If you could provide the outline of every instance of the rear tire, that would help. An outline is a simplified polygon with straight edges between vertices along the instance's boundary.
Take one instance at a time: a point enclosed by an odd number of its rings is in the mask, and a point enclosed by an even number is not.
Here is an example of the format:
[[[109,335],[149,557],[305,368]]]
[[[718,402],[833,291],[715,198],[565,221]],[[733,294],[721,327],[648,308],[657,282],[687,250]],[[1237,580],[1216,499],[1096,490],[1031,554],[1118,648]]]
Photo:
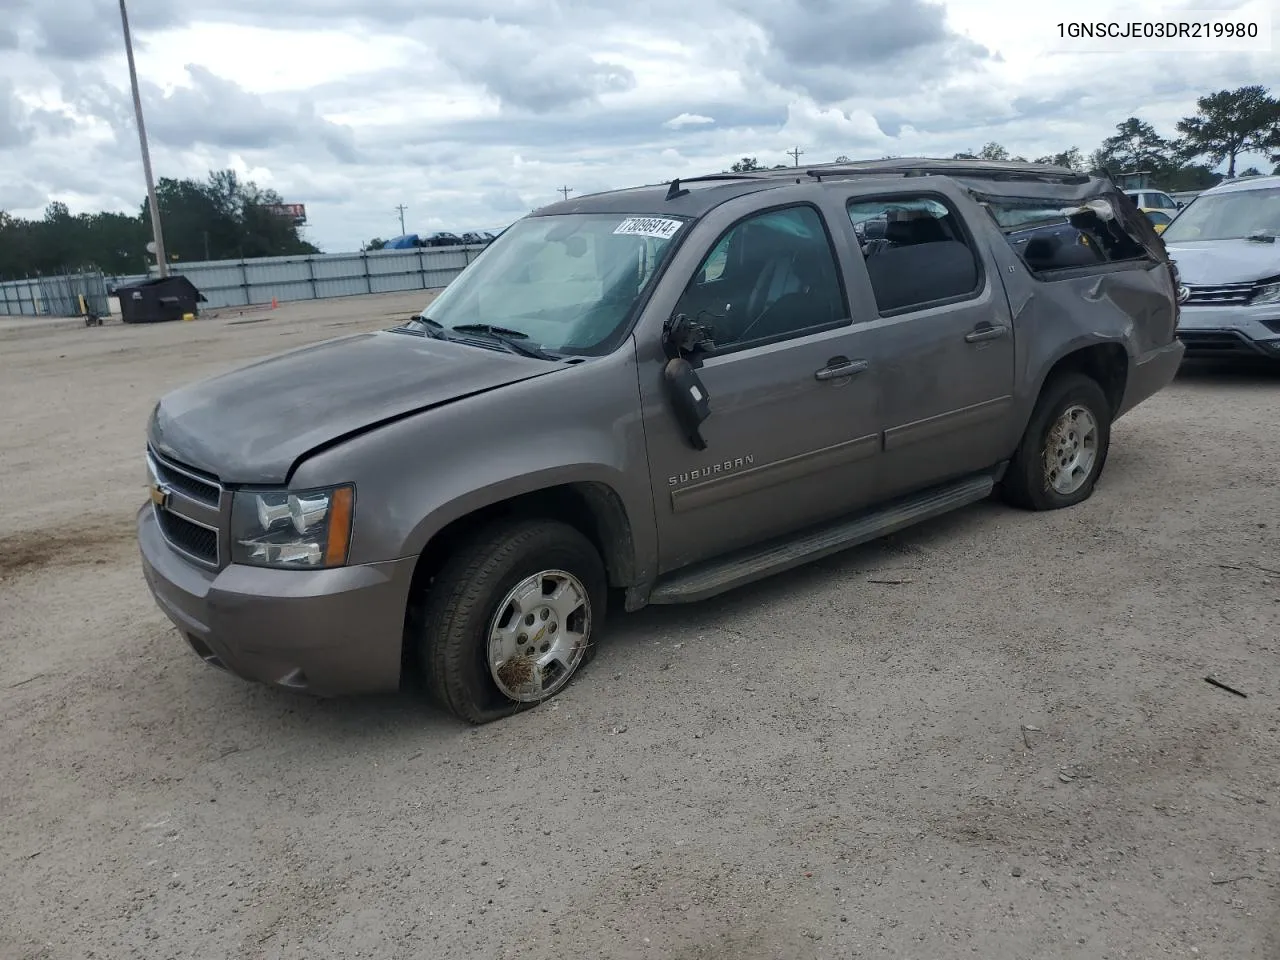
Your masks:
[[[1089,498],[1103,469],[1109,448],[1112,412],[1105,393],[1095,380],[1080,373],[1066,373],[1052,379],[1043,388],[1020,444],[1003,479],[1001,492],[1006,501],[1020,508],[1039,511],[1060,509],[1073,506]]]
[[[546,520],[503,521],[480,531],[457,550],[429,588],[417,649],[430,698],[456,716],[473,724],[488,723],[536,705],[562,692],[592,656],[607,607],[607,576],[598,552],[588,539],[567,524]]]

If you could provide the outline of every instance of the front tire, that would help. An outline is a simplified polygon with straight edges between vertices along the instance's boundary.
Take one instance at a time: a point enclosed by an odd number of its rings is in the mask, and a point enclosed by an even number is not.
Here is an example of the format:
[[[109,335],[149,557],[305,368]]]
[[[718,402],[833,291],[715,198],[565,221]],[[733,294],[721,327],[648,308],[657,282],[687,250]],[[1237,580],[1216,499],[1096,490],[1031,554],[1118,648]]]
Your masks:
[[[606,610],[607,578],[603,563],[591,542],[575,529],[556,520],[503,521],[480,532],[454,552],[428,591],[418,649],[430,697],[462,720],[475,724],[487,723],[538,704],[560,693],[592,656]]]
[[[1043,388],[1022,440],[1010,464],[1002,484],[1003,497],[1014,506],[1037,511],[1061,509],[1075,505],[1089,498],[1103,469],[1109,448],[1112,412],[1105,393],[1095,380],[1082,374],[1068,373],[1055,378]]]

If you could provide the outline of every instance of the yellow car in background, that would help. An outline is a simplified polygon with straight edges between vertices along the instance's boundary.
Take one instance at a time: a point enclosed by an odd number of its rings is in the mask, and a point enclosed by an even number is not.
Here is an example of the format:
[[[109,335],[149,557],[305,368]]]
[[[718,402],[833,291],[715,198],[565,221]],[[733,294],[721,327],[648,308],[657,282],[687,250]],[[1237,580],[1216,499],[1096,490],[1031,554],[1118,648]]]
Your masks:
[[[1173,220],[1173,216],[1167,209],[1161,209],[1144,207],[1140,207],[1141,212],[1146,215],[1153,225],[1157,234],[1162,234],[1167,227]]]

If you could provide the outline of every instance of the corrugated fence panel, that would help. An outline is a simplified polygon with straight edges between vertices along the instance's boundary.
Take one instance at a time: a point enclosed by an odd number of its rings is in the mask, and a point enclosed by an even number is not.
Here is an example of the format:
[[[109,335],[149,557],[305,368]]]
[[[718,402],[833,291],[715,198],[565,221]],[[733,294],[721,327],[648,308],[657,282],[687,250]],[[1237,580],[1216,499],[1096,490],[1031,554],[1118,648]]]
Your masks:
[[[187,276],[206,297],[205,309],[270,303],[273,299],[283,302],[446,287],[485,248],[470,246],[318,255],[179,264],[170,270]]]
[[[98,271],[86,270],[80,272],[33,278],[0,283],[0,315],[15,316],[51,316],[68,317],[83,316],[82,299],[86,310],[100,316],[108,315],[110,309],[106,278]]]
[[[248,259],[174,264],[170,272],[187,276],[207,299],[201,309],[268,304],[274,299],[283,302],[446,287],[484,249],[482,245]],[[105,303],[100,281],[87,279],[87,274],[37,278],[0,283],[0,315],[29,316],[78,312],[78,293],[86,294],[96,312],[104,312],[99,302]],[[106,278],[106,290],[145,279],[141,276]]]

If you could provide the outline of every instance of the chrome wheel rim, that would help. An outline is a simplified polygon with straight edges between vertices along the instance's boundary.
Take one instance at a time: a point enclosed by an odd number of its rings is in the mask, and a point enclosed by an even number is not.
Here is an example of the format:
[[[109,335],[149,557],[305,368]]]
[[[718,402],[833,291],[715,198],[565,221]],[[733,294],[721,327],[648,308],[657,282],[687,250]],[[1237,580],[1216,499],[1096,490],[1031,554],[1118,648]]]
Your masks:
[[[1046,485],[1064,497],[1078,492],[1087,481],[1097,460],[1099,435],[1097,419],[1087,407],[1078,404],[1068,407],[1054,423],[1049,432],[1045,445],[1043,458]]]
[[[583,660],[589,643],[591,626],[591,605],[587,590],[577,577],[563,570],[546,570],[524,579],[511,590],[498,605],[489,627],[487,659],[491,676],[499,691],[511,700],[524,703],[539,701],[553,695],[567,684]]]

